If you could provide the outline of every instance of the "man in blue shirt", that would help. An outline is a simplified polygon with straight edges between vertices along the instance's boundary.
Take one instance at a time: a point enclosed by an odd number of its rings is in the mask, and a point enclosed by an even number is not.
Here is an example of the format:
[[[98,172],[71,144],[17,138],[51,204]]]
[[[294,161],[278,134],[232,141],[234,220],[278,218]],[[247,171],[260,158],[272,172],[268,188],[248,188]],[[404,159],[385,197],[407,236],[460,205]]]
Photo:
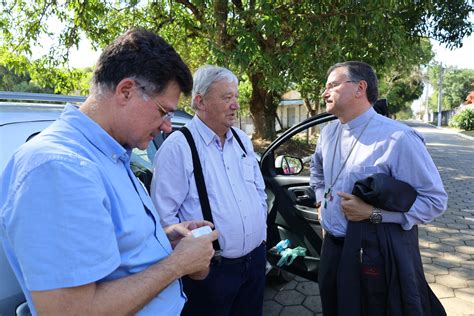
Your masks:
[[[362,292],[361,297],[368,299],[367,310],[363,315],[385,315],[387,308],[387,284],[384,278],[384,267],[389,262],[384,262],[376,232],[378,226],[393,222],[401,232],[415,230],[417,224],[430,222],[446,210],[447,196],[437,169],[425,147],[423,137],[415,131],[407,126],[376,113],[372,106],[378,98],[377,79],[372,67],[362,62],[353,61],[334,65],[329,69],[326,86],[322,96],[326,103],[326,111],[338,117],[338,120],[326,126],[321,132],[312,160],[310,184],[314,188],[320,211],[320,221],[325,233],[319,270],[319,284],[324,316],[343,315],[342,308],[348,305],[346,301],[341,300],[341,290],[350,289],[352,284],[342,277],[341,271],[345,263],[341,260],[349,221],[367,221],[370,231],[363,232],[368,238],[362,241],[361,248],[349,256],[356,258],[361,265],[360,269],[361,277],[375,293]],[[377,173],[382,173],[409,184],[417,193],[416,200],[407,212],[400,210],[390,211],[379,209],[366,203],[359,198],[351,194],[355,182]],[[408,245],[408,236],[395,242],[407,245],[407,251],[417,250],[415,245]],[[359,309],[350,311],[350,315],[359,315]],[[419,258],[419,250],[413,252]],[[422,270],[420,257],[418,268]],[[354,279],[359,279],[359,275],[354,275]],[[375,250],[372,254],[367,249]],[[417,237],[414,243],[418,243]]]
[[[69,104],[59,119],[16,152],[2,174],[0,197],[0,232],[6,253],[34,315],[82,314],[87,315],[105,314],[178,315],[186,300],[179,277],[206,270],[213,255],[212,243],[217,237],[217,231],[197,239],[189,235],[190,230],[208,224],[204,221],[185,222],[161,228],[159,217],[148,195],[130,169],[130,155],[133,148],[145,149],[158,132],[171,130],[171,117],[177,106],[181,92],[190,93],[192,78],[188,68],[171,46],[160,37],[146,30],[133,29],[120,36],[103,51],[96,65],[90,97],[78,108]]]
[[[243,131],[233,127],[239,106],[238,99],[238,79],[228,68],[207,65],[199,68],[194,75],[194,82],[192,96],[192,106],[197,113],[187,126],[194,140],[199,157],[213,221],[219,232],[219,245],[222,251],[222,257],[211,263],[209,275],[205,280],[193,280],[189,278],[183,278],[184,288],[189,300],[185,305],[182,315],[261,315],[262,311],[265,280],[266,250],[264,242],[266,238],[266,216],[267,212],[265,186],[253,149],[251,141]],[[160,215],[163,225],[172,225],[179,221],[202,220],[204,212],[196,183],[196,174],[190,148],[183,133],[175,132],[167,138],[157,153],[154,160],[154,175],[151,188],[151,196]]]

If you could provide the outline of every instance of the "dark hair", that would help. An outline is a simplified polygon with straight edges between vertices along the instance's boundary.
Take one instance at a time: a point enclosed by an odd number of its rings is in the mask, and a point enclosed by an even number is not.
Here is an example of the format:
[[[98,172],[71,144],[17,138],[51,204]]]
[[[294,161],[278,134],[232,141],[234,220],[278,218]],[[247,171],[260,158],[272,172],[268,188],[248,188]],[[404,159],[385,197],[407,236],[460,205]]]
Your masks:
[[[175,50],[162,38],[153,32],[139,28],[129,30],[117,38],[105,48],[97,61],[92,80],[93,86],[97,87],[100,91],[102,87],[114,90],[118,83],[125,78],[134,78],[142,82],[144,81],[152,85],[153,93],[158,93],[162,92],[170,81],[176,81],[184,94],[190,94],[192,87],[192,75],[189,69]]]
[[[338,63],[334,65],[328,70],[327,75],[337,68],[343,67],[347,69],[347,74],[350,80],[359,81],[363,80],[367,82],[367,88],[366,92],[368,101],[372,104],[374,104],[378,98],[378,82],[377,77],[372,67],[366,63],[358,61],[346,61],[348,62]]]

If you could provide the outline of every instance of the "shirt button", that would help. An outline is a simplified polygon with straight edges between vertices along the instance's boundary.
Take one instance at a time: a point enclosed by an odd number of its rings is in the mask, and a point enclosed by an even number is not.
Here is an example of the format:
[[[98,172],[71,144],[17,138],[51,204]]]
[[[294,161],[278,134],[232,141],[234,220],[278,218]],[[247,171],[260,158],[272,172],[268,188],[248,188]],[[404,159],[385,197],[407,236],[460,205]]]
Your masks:
[[[113,154],[112,157],[113,160],[116,161],[117,161],[118,157],[116,154]]]

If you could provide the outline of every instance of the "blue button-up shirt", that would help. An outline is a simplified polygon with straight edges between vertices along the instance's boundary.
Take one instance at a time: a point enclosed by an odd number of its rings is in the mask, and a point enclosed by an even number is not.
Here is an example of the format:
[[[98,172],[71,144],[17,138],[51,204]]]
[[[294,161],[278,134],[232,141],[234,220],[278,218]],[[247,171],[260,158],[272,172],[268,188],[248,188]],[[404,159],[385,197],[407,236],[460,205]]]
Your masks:
[[[246,155],[229,129],[226,135],[223,148],[218,136],[196,116],[186,125],[194,138],[201,163],[215,226],[219,231],[219,243],[224,257],[231,258],[240,257],[249,253],[266,239],[266,218],[267,212],[265,186],[253,149],[251,142],[247,135],[239,129],[235,129],[246,148]],[[190,148],[183,134],[179,132],[175,132],[168,137],[158,151],[154,160],[154,175],[151,187],[151,194],[164,226],[180,221],[203,219],[199,197],[195,181],[193,163]]]
[[[447,198],[439,173],[424,144],[423,137],[408,126],[380,115],[371,108],[369,110],[346,124],[336,121],[326,126],[321,132],[315,153],[312,158],[310,185],[315,189],[317,201],[321,201],[320,215],[322,227],[331,234],[337,236],[345,236],[347,225],[347,221],[341,208],[341,199],[335,192],[344,192],[351,193],[355,182],[376,173],[385,173],[399,180],[409,183],[418,193],[417,199],[407,213],[383,211],[383,221],[402,224],[403,229],[409,230],[413,225],[430,222],[446,210]],[[325,201],[324,194],[332,183],[334,182],[332,190],[332,201]],[[346,166],[342,166],[347,158]]]
[[[36,137],[21,147],[14,155],[2,175],[0,197],[0,230],[6,254],[35,315],[30,291],[50,290],[118,279],[140,272],[169,255],[173,249],[160,225],[159,217],[148,195],[130,170],[130,150],[126,150],[98,125],[72,105],[68,105],[60,118]],[[138,315],[179,315],[185,300],[179,280],[172,283],[140,311]]]

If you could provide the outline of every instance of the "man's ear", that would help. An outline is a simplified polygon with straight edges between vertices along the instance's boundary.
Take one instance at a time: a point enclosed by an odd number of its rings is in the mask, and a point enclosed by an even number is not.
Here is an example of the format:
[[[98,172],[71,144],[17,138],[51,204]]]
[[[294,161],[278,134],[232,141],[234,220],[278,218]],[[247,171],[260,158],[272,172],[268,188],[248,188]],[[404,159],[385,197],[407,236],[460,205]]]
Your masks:
[[[135,81],[129,78],[125,78],[120,81],[117,85],[116,89],[115,90],[115,94],[118,99],[119,100],[123,102],[128,102],[131,98],[133,93],[136,93],[136,90],[132,89],[137,85]]]
[[[194,99],[194,103],[196,106],[197,110],[201,111],[205,110],[205,106],[202,95],[197,94]]]
[[[360,80],[362,81],[359,81],[356,92],[356,97],[359,97],[366,96],[367,84],[368,83],[364,80]]]

